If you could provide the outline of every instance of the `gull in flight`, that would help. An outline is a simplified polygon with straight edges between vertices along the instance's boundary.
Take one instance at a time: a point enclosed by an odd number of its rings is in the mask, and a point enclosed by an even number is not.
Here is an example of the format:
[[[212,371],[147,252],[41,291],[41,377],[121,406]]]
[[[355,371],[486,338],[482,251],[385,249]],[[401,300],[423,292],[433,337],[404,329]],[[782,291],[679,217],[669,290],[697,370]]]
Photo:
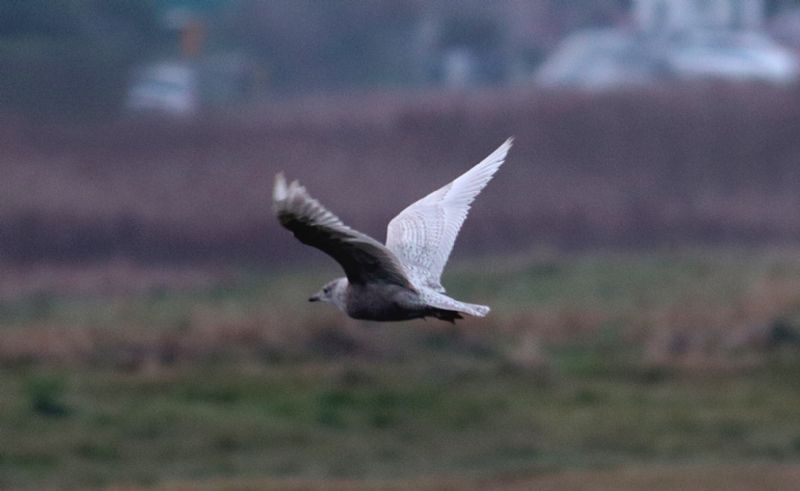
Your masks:
[[[396,321],[432,317],[451,322],[463,318],[461,314],[483,317],[490,311],[488,306],[465,303],[447,296],[440,279],[458,234],[473,201],[503,163],[512,142],[511,137],[486,158],[458,178],[407,207],[388,224],[386,245],[349,227],[312,197],[296,180],[289,185],[281,173],[276,176],[273,193],[274,210],[280,223],[292,232],[297,239],[328,254],[342,266],[346,276],[332,280],[308,300],[330,302],[352,318],[381,321]]]

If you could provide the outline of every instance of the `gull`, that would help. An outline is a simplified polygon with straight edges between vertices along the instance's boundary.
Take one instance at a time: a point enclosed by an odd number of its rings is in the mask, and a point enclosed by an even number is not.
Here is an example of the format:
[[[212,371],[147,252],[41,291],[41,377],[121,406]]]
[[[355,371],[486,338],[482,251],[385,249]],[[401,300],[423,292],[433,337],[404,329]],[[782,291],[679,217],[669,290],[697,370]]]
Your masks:
[[[467,216],[471,203],[492,178],[504,161],[513,139],[509,138],[486,158],[456,179],[407,207],[389,222],[385,245],[367,235],[350,228],[313,198],[296,180],[288,184],[282,173],[276,175],[273,192],[273,207],[279,222],[303,243],[323,251],[339,263],[346,275],[331,281],[308,299],[331,303],[352,318],[379,321],[397,321],[431,317],[454,323],[455,319],[462,319],[462,314],[483,318],[491,310],[488,306],[466,303],[447,296],[441,284],[441,276],[461,227]]]

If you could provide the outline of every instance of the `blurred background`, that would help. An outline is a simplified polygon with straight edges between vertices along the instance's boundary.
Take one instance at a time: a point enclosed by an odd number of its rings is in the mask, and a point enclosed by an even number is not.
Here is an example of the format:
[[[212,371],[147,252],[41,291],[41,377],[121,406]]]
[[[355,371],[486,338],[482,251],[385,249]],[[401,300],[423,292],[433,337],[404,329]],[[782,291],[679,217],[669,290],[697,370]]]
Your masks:
[[[800,2],[785,0],[336,0],[29,0],[0,2],[0,489],[391,489],[707,490],[796,489],[800,472]],[[453,297],[494,307],[489,317],[452,326],[437,321],[382,324],[356,321],[305,299],[341,271],[330,258],[297,242],[272,216],[270,191],[276,171],[297,179],[349,225],[382,240],[389,220],[406,205],[459,175],[513,134],[516,142],[505,165],[477,201],[456,245],[444,282]]]

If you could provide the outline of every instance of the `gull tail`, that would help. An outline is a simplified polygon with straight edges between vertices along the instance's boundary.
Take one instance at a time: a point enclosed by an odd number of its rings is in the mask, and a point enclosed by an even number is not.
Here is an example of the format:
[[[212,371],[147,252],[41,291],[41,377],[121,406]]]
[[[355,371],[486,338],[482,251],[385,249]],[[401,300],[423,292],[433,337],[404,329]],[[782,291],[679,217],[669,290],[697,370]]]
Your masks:
[[[483,305],[466,303],[453,299],[448,296],[432,290],[428,289],[420,293],[424,300],[429,306],[434,308],[433,316],[445,320],[452,322],[456,319],[464,318],[459,314],[464,314],[475,317],[485,317],[490,311],[490,307]]]
[[[462,305],[459,311],[475,317],[484,317],[491,311],[490,307],[484,305],[459,302]]]

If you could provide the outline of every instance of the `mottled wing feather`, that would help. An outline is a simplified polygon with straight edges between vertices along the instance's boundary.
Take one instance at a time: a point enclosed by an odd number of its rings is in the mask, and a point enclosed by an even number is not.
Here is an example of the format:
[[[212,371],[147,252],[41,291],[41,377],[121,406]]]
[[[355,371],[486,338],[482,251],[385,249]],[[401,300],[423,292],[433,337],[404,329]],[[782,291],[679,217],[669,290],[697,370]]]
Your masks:
[[[283,226],[293,232],[294,236],[303,243],[321,250],[335,259],[343,268],[350,284],[364,284],[375,282],[395,284],[413,289],[401,264],[392,252],[376,240],[347,226],[337,217],[309,195],[305,188],[295,181],[287,186],[285,179],[282,174],[277,174],[273,194],[273,204],[276,215]]]
[[[399,258],[409,275],[413,283],[442,292],[441,275],[449,257],[460,229],[467,216],[471,203],[491,179],[502,164],[512,143],[511,137],[477,165],[450,183],[410,205],[394,218],[388,225],[386,246]]]

